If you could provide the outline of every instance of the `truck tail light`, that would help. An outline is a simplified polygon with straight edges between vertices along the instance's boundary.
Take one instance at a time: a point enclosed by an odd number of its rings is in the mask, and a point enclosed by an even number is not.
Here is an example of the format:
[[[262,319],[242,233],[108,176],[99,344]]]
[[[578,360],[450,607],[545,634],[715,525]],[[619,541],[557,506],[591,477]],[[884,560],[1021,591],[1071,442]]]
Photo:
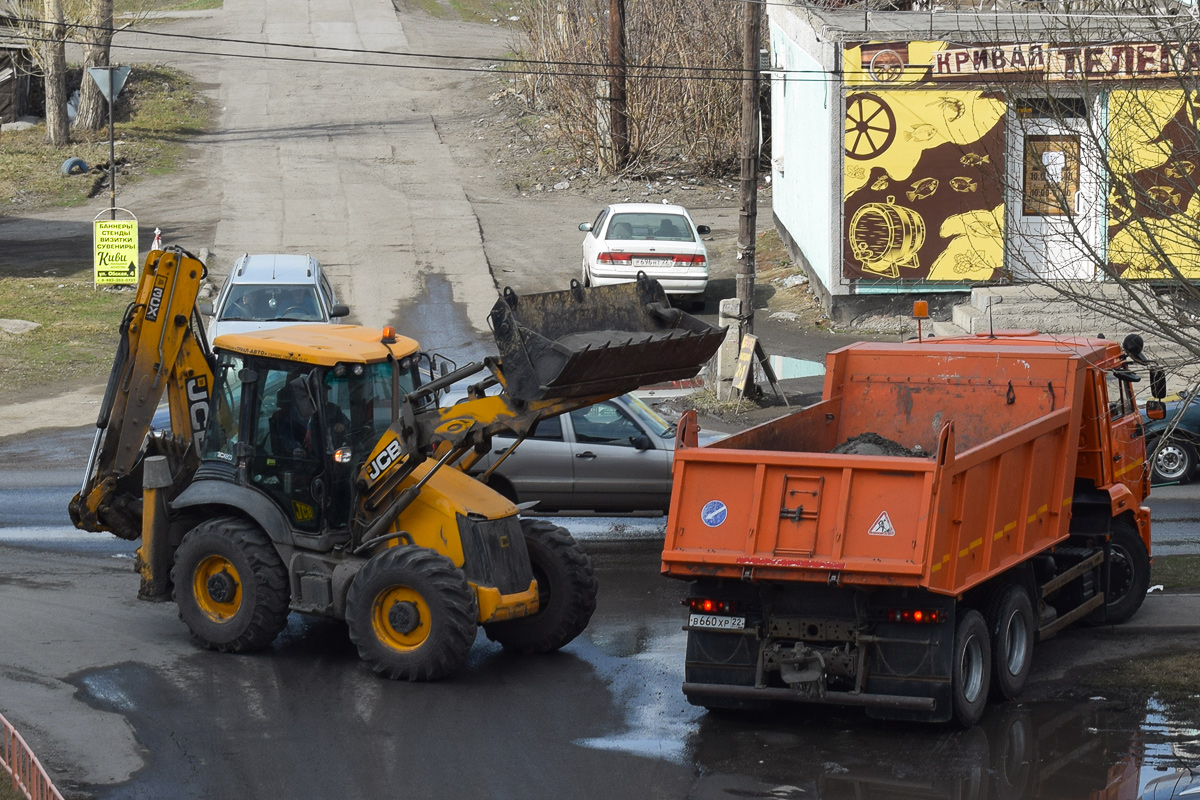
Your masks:
[[[683,601],[684,604],[689,606],[691,612],[695,613],[716,614],[734,614],[737,610],[736,603],[728,600],[721,600],[709,598],[690,598]]]
[[[706,259],[704,255],[697,254],[693,255],[681,254],[676,254],[674,257],[674,264],[688,264],[701,266],[706,264]]]
[[[909,623],[928,624],[941,622],[943,619],[942,613],[936,609],[929,610],[919,609],[888,609],[888,621]]]
[[[597,262],[604,264],[630,265],[632,261],[632,255],[621,253],[604,252],[597,255]]]

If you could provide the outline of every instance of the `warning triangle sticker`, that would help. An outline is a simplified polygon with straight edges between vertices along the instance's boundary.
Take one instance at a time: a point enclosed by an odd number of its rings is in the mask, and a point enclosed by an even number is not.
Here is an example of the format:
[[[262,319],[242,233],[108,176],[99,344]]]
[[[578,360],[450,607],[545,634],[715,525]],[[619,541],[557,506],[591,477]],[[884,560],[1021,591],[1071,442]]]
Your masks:
[[[894,536],[896,532],[887,512],[883,511],[872,525],[868,532],[869,535],[888,536]]]

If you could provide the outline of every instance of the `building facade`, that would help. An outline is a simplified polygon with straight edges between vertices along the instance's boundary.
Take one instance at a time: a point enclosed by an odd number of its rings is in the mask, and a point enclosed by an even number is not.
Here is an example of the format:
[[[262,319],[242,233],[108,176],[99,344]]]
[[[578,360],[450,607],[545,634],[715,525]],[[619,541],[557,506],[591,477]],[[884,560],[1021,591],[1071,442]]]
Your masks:
[[[980,284],[1200,278],[1200,139],[1199,46],[1140,17],[884,12],[770,5],[774,211],[776,224],[836,319],[852,317],[865,310],[907,306],[914,292],[950,305]]]

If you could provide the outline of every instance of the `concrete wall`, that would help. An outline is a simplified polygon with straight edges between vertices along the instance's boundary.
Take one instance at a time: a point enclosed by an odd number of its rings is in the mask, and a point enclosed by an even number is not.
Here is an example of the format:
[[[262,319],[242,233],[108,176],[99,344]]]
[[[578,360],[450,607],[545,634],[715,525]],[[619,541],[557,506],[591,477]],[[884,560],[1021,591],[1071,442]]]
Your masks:
[[[845,115],[840,84],[830,73],[836,47],[817,40],[810,26],[801,24],[786,8],[769,7],[772,69],[792,72],[772,75],[773,215],[798,259],[806,266],[811,278],[822,284],[820,294],[843,294],[846,290],[840,278],[840,166],[844,131],[839,127]]]

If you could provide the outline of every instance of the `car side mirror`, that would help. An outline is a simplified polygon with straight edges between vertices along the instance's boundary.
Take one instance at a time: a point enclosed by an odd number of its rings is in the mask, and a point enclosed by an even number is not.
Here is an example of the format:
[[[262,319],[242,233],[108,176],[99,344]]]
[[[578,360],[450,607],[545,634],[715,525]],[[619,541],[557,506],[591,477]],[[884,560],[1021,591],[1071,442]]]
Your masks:
[[[1158,399],[1163,399],[1166,395],[1166,378],[1163,369],[1153,368],[1149,370],[1150,392],[1151,396]]]
[[[585,232],[590,232],[593,228],[592,223],[580,223],[578,227],[579,230]]]
[[[214,312],[213,304],[206,302],[204,303],[200,303],[197,307],[200,314],[204,316],[213,316]]]
[[[648,436],[642,435],[630,437],[630,441],[634,448],[639,451],[644,451],[652,448],[652,444]]]
[[[706,225],[697,225],[696,228],[698,234],[703,235],[707,235],[711,233],[710,227]]]
[[[1165,403],[1160,400],[1150,400],[1145,403],[1145,411],[1148,419],[1153,420],[1161,420],[1165,418]]]
[[[337,318],[349,316],[350,311],[347,305],[343,304],[334,304],[330,310],[330,318]]]

